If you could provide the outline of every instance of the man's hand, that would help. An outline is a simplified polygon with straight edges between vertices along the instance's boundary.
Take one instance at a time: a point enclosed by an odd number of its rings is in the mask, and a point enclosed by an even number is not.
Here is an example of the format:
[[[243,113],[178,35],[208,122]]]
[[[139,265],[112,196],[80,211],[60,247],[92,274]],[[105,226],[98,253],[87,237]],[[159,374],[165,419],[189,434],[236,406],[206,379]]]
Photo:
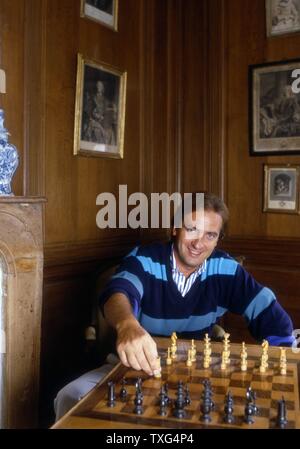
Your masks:
[[[125,366],[134,368],[136,370],[144,370],[149,376],[161,371],[160,364],[157,357],[158,357],[157,348],[156,344],[148,332],[145,331],[135,318],[129,318],[119,323],[116,327],[118,337],[117,338],[117,351],[122,362]]]

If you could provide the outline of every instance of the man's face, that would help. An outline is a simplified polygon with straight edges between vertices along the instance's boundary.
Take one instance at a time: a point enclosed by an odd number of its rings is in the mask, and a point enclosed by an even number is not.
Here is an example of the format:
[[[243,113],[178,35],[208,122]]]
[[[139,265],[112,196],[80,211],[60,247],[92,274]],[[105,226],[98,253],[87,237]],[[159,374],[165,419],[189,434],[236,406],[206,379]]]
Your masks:
[[[198,267],[210,256],[217,244],[220,234],[222,226],[222,217],[218,214],[212,211],[204,211],[204,216],[202,220],[195,222],[196,218],[196,213],[190,214],[185,217],[185,222],[182,228],[178,229],[174,228],[172,234],[176,237],[174,245],[176,260],[179,268],[183,271],[192,271]]]

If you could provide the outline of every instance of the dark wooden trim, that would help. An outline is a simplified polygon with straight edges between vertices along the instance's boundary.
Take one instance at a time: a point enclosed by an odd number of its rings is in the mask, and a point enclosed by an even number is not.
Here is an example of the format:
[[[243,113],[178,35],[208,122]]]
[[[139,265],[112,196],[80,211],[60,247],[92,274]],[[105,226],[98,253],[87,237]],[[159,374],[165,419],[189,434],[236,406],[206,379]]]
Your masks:
[[[220,248],[223,249],[233,255],[241,255],[245,256],[245,265],[248,266],[253,265],[277,268],[281,270],[300,270],[300,239],[291,239],[256,237],[229,237],[220,243]]]

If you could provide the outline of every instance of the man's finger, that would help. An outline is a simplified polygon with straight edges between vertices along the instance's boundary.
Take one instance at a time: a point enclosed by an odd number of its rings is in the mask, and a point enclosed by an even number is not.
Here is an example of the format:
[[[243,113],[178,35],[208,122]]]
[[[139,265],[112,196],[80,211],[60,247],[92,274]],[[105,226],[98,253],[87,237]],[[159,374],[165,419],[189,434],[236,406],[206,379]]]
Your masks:
[[[134,369],[138,371],[140,371],[142,369],[135,355],[131,350],[128,354],[128,352],[126,353],[127,359],[129,363],[130,366]]]

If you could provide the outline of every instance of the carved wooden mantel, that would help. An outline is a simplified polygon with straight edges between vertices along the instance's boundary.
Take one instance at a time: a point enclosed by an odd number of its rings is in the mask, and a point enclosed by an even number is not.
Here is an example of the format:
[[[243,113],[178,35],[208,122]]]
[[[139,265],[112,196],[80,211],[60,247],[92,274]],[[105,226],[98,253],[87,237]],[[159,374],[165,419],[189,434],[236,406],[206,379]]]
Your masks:
[[[2,396],[1,400],[4,407],[2,411],[2,426],[6,428],[36,428],[38,405],[40,348],[42,297],[43,263],[43,216],[42,209],[45,198],[8,197],[0,196],[0,260],[2,272],[2,295],[4,319],[4,332],[2,332],[2,356],[4,360]]]

